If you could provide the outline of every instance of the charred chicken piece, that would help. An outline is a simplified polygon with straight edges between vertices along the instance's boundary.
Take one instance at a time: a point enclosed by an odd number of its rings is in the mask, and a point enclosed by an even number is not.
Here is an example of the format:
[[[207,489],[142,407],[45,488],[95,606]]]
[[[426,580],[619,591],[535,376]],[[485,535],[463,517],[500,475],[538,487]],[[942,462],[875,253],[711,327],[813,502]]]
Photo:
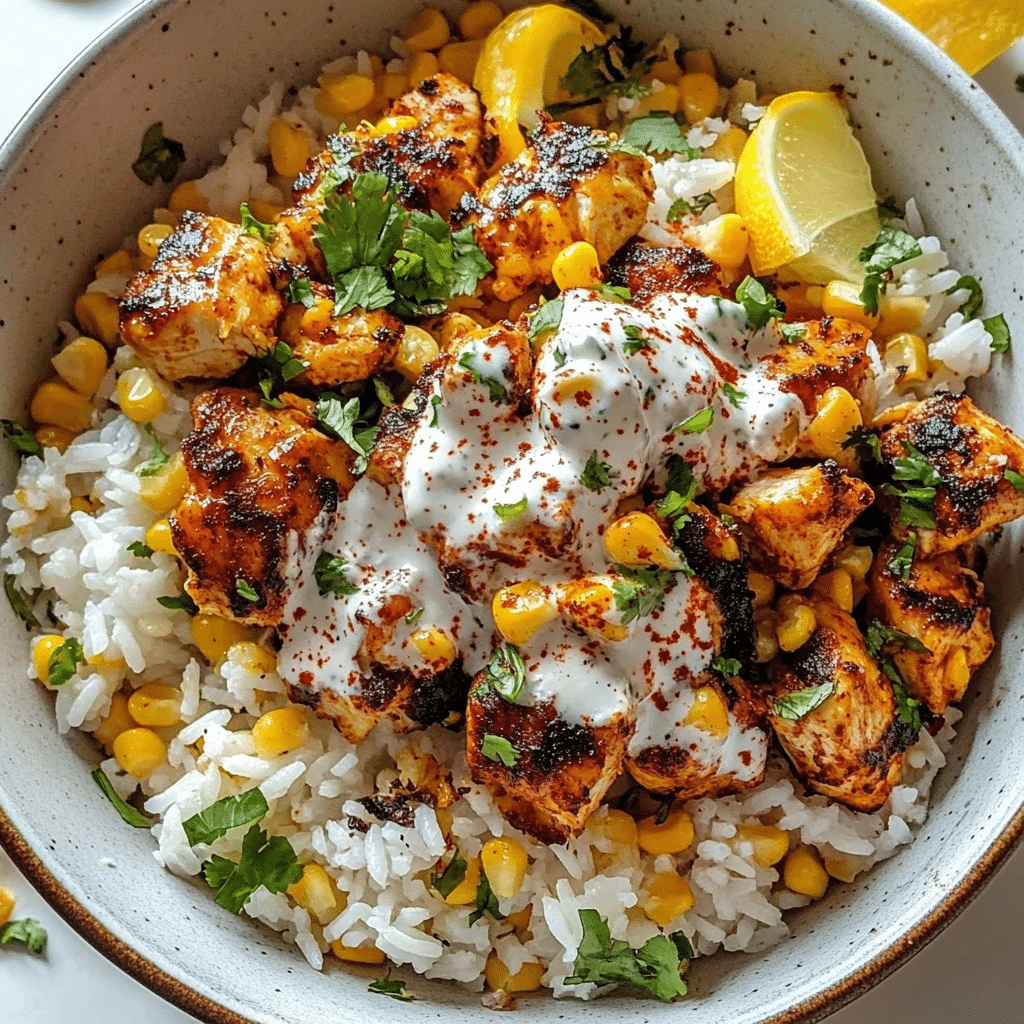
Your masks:
[[[240,228],[220,219],[186,211],[174,233],[162,243],[150,269],[131,277],[120,305],[120,330],[125,340],[146,364],[168,381],[229,377],[249,358],[267,353],[275,343],[275,324],[283,303],[271,280],[271,254],[265,243],[243,234]]]
[[[642,304],[659,294],[677,291],[702,294],[721,294],[717,265],[700,250],[690,246],[664,247],[639,242],[626,244],[610,260],[608,270],[612,284],[629,288],[635,303]]]

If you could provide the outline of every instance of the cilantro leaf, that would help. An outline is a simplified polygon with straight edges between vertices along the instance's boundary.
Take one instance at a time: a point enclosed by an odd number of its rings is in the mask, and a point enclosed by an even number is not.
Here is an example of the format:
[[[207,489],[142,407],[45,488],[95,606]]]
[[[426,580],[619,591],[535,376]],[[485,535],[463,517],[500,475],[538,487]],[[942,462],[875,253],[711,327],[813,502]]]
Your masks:
[[[162,122],[157,122],[152,124],[143,135],[138,158],[131,165],[136,176],[148,186],[153,186],[158,176],[168,184],[175,176],[186,158],[183,145],[177,141],[164,137]]]
[[[897,714],[897,720],[908,727],[906,745],[911,745],[922,727],[922,701],[909,695],[905,681],[891,658],[885,658],[880,663],[880,668],[889,680],[892,686]]]
[[[260,601],[260,595],[252,585],[242,578],[236,579],[236,592],[239,596],[248,601],[254,603]]]
[[[405,622],[409,625],[415,625],[421,618],[425,610],[422,606],[409,612],[404,618]]]
[[[430,884],[445,900],[465,878],[467,870],[467,861],[456,852],[452,859],[441,874],[432,873],[430,877]]]
[[[690,199],[681,197],[674,200],[667,211],[666,218],[667,223],[678,223],[688,214],[699,214],[716,201],[714,195],[708,191]],[[700,150],[694,151],[699,154]]]
[[[48,937],[45,929],[35,918],[25,918],[9,921],[0,928],[0,947],[12,941],[23,943],[32,953],[42,954],[46,947]]]
[[[649,615],[663,607],[666,592],[675,583],[675,573],[670,570],[663,570],[652,567],[635,568],[619,565],[615,567],[619,577],[611,584],[616,608],[622,613],[622,622],[625,626],[636,619]]]
[[[528,331],[528,339],[532,344],[544,331],[557,330],[560,325],[564,307],[564,300],[556,298],[545,303],[531,316]]]
[[[446,298],[456,295],[464,294],[469,295],[474,293],[478,282],[494,269],[478,246],[472,224],[467,226],[451,234],[454,257],[454,264],[448,279],[451,293]]]
[[[259,386],[268,404],[273,404],[272,395],[278,391],[288,382],[298,376],[308,368],[308,363],[295,357],[294,352],[288,344],[278,341],[273,348],[257,361],[260,368],[259,379]]]
[[[910,532],[906,541],[899,549],[889,562],[886,571],[890,574],[907,580],[910,574],[917,545],[918,539],[916,532]]]
[[[714,419],[714,410],[713,406],[709,406],[685,420],[671,426],[669,432],[676,435],[681,434],[699,434],[709,429]]]
[[[741,400],[748,397],[746,392],[740,390],[728,382],[723,380],[722,389],[731,405],[735,408],[739,408]]]
[[[562,368],[565,364],[567,360],[566,353],[559,347],[555,347],[553,350],[553,358],[556,369]]]
[[[273,225],[259,221],[251,212],[248,204],[243,202],[240,206],[240,219],[243,234],[255,237],[268,244],[272,241],[275,235],[275,229]]]
[[[399,979],[392,980],[389,971],[387,975],[377,979],[369,984],[368,991],[373,993],[380,994],[403,1001],[410,1001],[414,998],[406,989],[404,983]]]
[[[667,494],[658,502],[657,509],[658,515],[673,522],[679,527],[684,521],[683,516],[688,505],[695,499],[698,489],[698,484],[694,477],[691,466],[678,454],[671,454],[667,462]]]
[[[433,408],[431,420],[429,424],[430,427],[438,427],[439,423],[438,416],[438,410],[444,401],[441,395],[433,395],[430,400]]]
[[[483,738],[480,749],[481,754],[490,760],[501,763],[508,767],[513,767],[517,762],[521,753],[505,738],[491,734],[486,734]]]
[[[164,450],[152,422],[146,422],[143,428],[153,441],[153,451],[149,458],[139,465],[136,470],[136,474],[141,478],[156,475],[165,464],[169,461],[169,457]]]
[[[972,276],[962,276],[952,287],[947,290],[945,294],[950,295],[956,291],[963,289],[968,290],[970,294],[960,307],[960,311],[966,320],[974,319],[980,311],[984,301],[982,288],[976,278]]]
[[[645,337],[642,331],[638,326],[631,324],[626,324],[623,329],[625,335],[628,340],[622,345],[623,351],[627,354],[633,354],[646,349],[654,349],[654,345],[649,339]]]
[[[915,446],[904,440],[902,444],[907,457],[899,457],[894,460],[893,478],[897,480],[918,482],[924,485],[933,487],[942,483],[940,475],[921,452]]]
[[[998,314],[982,320],[983,327],[990,336],[990,347],[993,352],[1004,353],[1009,350],[1011,343],[1009,328],[1003,314]]]
[[[346,403],[342,397],[326,391],[320,397],[315,408],[315,415],[319,423],[326,428],[327,432],[343,441],[356,455],[353,469],[356,474],[365,472],[370,454],[377,437],[377,427],[364,426],[360,427],[360,403],[358,397],[352,397]]]
[[[48,685],[52,688],[64,685],[76,674],[78,666],[84,662],[84,653],[80,641],[72,637],[64,640],[62,644],[54,649],[48,660]]]
[[[474,383],[484,384],[488,387],[490,400],[497,404],[507,400],[508,392],[500,379],[493,377],[486,377],[475,367],[474,362],[476,354],[473,350],[466,350],[460,357],[457,363],[459,367],[469,372]]]
[[[289,303],[302,305],[309,308],[315,305],[316,299],[309,280],[303,277],[292,277],[284,287],[283,294]]]
[[[651,87],[642,81],[657,57],[652,53],[640,57],[646,47],[632,38],[631,27],[620,29],[620,34],[590,49],[583,49],[572,61],[560,83],[560,87],[573,96],[590,102],[614,95],[637,99],[650,93]],[[553,104],[547,108],[555,116],[582,104],[575,102],[567,104]]]
[[[798,720],[825,702],[834,693],[834,684],[830,682],[825,684],[788,693],[774,701],[773,712],[779,718],[790,720]]]
[[[366,310],[372,310],[388,306],[395,297],[395,293],[389,285],[382,268],[374,265],[364,265],[351,270],[335,280],[336,299],[333,316],[341,316],[358,306]]]
[[[885,644],[891,641],[898,642],[916,653],[931,654],[930,650],[917,638],[906,633],[886,626],[879,619],[873,619],[868,625],[865,637],[867,649],[872,658],[877,658]]]
[[[883,223],[896,218],[901,219],[905,218],[906,214],[905,209],[900,207],[895,197],[890,195],[886,197],[883,201],[877,203],[878,214]]]
[[[346,570],[349,564],[342,556],[333,556],[326,552],[322,552],[318,557],[314,569],[314,579],[317,585],[320,596],[324,597],[330,594],[336,597],[349,596],[358,592],[359,587],[347,579]]]
[[[754,331],[760,330],[772,319],[781,320],[784,314],[777,301],[776,297],[767,291],[763,284],[755,278],[747,275],[735,290],[736,300],[743,305],[750,329]]]
[[[1003,475],[1006,480],[1020,492],[1024,492],[1024,476],[1013,471],[1013,470],[1006,468]]]
[[[4,574],[4,590],[12,610],[28,627],[39,627],[39,623],[29,606],[27,597],[16,585],[16,576],[12,574]]]
[[[496,921],[502,919],[498,902],[486,874],[482,874],[477,887],[475,909],[469,916],[468,923],[472,925],[486,914]]]
[[[289,841],[283,836],[269,836],[254,823],[243,838],[241,855],[237,864],[216,855],[204,866],[204,874],[208,883],[217,888],[216,903],[233,913],[238,914],[255,891],[262,886],[272,893],[282,892],[302,878],[303,870]]]
[[[10,419],[0,419],[0,429],[7,441],[8,447],[18,457],[33,455],[44,459],[44,450],[42,445],[30,431],[19,423]]]
[[[512,520],[518,518],[527,512],[528,504],[528,499],[524,496],[516,502],[505,504],[495,504],[493,507],[495,513],[501,520]]]
[[[152,821],[120,797],[114,788],[109,778],[101,768],[97,768],[90,775],[125,822],[134,828],[151,828]]]
[[[779,327],[780,332],[784,340],[791,343],[801,339],[805,337],[807,332],[806,324],[798,323],[787,324],[783,323]]]
[[[262,819],[269,809],[267,800],[259,788],[253,788],[238,795],[222,798],[203,810],[184,820],[182,826],[190,847],[201,843],[211,844],[235,827]]]
[[[611,484],[611,466],[598,458],[597,450],[593,450],[580,477],[581,483],[591,491],[599,492]]]
[[[393,394],[387,384],[378,378],[373,378],[373,384],[375,393],[383,408],[388,408],[396,404]]]
[[[936,487],[942,483],[941,476],[916,447],[904,440],[902,444],[906,455],[893,460],[893,478],[902,483],[903,487],[896,487],[890,484],[883,485],[882,490],[884,494],[898,498],[900,502],[897,518],[904,525],[921,528],[936,529],[935,506]],[[919,486],[907,486],[908,482]]]
[[[604,297],[629,302],[632,298],[630,289],[625,287],[615,286],[601,283],[595,286],[594,290]]]
[[[198,607],[187,593],[183,593],[178,596],[166,596],[158,597],[157,601],[161,606],[170,610],[182,610],[191,616],[195,616],[199,611]]]
[[[126,547],[128,551],[137,557],[144,558],[150,557],[154,554],[154,550],[142,541],[134,541]]]
[[[846,439],[841,444],[842,449],[846,450],[853,448],[860,462],[867,462],[874,461],[879,463],[883,461],[880,444],[879,435],[864,427],[855,427],[848,432]]]
[[[521,692],[525,683],[526,673],[524,661],[517,648],[510,644],[504,644],[496,649],[484,670],[484,677],[493,689],[507,701],[514,702]]]
[[[866,275],[859,298],[866,312],[873,315],[878,313],[880,294],[885,291],[888,278],[893,267],[910,259],[921,255],[922,251],[918,242],[913,236],[899,229],[887,225],[882,227],[875,241],[860,251],[859,258],[860,262],[865,264]]]
[[[638,117],[631,121],[621,136],[621,141],[630,146],[652,153],[678,153],[685,154],[689,160],[700,156],[700,150],[690,146],[678,123],[670,112],[661,111]]]
[[[724,679],[730,679],[739,675],[742,667],[740,660],[718,656],[713,661],[711,665],[711,669]]]

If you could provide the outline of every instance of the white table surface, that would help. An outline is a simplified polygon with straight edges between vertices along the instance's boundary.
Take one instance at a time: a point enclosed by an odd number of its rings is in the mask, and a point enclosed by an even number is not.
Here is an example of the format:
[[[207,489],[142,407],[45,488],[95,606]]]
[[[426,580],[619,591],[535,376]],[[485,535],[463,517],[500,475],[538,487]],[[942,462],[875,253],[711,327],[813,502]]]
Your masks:
[[[979,897],[946,931],[901,969],[862,998],[827,1019],[832,1024],[1024,1024],[1024,852],[1020,850]],[[153,995],[98,954],[51,910],[0,850],[0,881],[18,898],[14,917],[35,916],[49,930],[47,954],[39,958],[12,945],[0,949],[0,1024],[192,1024],[195,1019]],[[0,140],[5,136],[49,82],[89,41],[135,4],[136,0],[0,0]],[[1024,40],[978,75],[978,80],[1024,132],[1024,95],[1014,88],[1015,75],[1024,72]]]

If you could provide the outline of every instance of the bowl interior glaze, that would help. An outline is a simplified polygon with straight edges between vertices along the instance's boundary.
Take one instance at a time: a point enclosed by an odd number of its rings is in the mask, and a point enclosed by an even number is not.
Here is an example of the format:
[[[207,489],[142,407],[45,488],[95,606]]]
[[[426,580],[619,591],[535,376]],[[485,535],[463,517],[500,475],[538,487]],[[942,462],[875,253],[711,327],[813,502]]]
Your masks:
[[[129,170],[143,130],[156,119],[190,154],[181,176],[195,176],[238,122],[240,110],[276,80],[308,82],[323,61],[361,47],[385,53],[389,37],[418,4],[411,0],[368,8],[351,0],[292,0],[286,8],[239,1],[215,4],[170,0],[135,9],[57,83],[0,150],[0,343],[8,370],[1,415],[21,419],[56,343],[55,320],[66,317],[96,258],[111,251],[165,201],[170,186],[144,187]],[[143,982],[203,1020],[275,1022],[420,1021],[455,1015],[462,1021],[491,1021],[475,996],[452,984],[414,979],[418,1002],[381,1004],[365,987],[375,971],[346,970],[334,962],[319,975],[271,932],[220,911],[201,883],[178,880],[154,866],[150,835],[122,825],[87,775],[99,758],[87,740],[58,736],[49,695],[26,679],[26,633],[4,605],[0,675],[5,688],[0,744],[0,839],[49,900],[95,945]],[[951,763],[936,782],[930,818],[912,846],[853,886],[835,885],[822,902],[793,916],[794,937],[764,955],[721,954],[691,969],[691,999],[669,1006],[621,995],[590,1004],[542,999],[520,1000],[529,1020],[662,1021],[731,1024],[818,1019],[887,974],[961,910],[1016,842],[1022,827],[1021,657],[1024,615],[1013,576],[1023,531],[1014,526],[997,546],[987,576],[999,647],[971,686]],[[686,48],[710,47],[729,76],[756,74],[764,91],[844,86],[881,195],[916,196],[929,229],[945,241],[957,267],[982,279],[992,312],[1005,311],[1012,330],[1024,338],[1024,314],[1016,270],[1024,259],[1019,222],[1024,188],[1024,143],[982,92],[944,57],[873,0],[788,0],[739,4],[731,0],[636,1],[613,5],[643,38],[674,31]],[[975,390],[986,409],[1019,431],[1024,427],[1021,369],[1006,358]],[[4,453],[4,488],[9,490],[16,467]]]

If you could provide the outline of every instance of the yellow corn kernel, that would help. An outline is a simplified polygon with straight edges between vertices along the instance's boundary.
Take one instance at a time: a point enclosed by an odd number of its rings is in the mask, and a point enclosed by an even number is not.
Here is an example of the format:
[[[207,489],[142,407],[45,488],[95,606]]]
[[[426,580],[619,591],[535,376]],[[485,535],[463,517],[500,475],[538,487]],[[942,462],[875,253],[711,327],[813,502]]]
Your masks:
[[[139,727],[123,731],[112,741],[113,756],[123,770],[140,780],[145,779],[166,760],[166,748],[162,739],[149,728]]]
[[[608,620],[615,607],[615,595],[610,587],[602,582],[583,579],[570,585],[565,598],[565,611],[576,625],[590,633],[595,634],[611,641],[622,641],[628,636],[628,626]]]
[[[823,865],[828,874],[837,880],[849,883],[854,881],[859,870],[850,857],[841,854],[833,856],[823,856]]]
[[[75,434],[81,433],[91,426],[93,407],[90,401],[58,380],[52,380],[44,383],[37,389],[30,403],[30,415],[36,423],[61,427]]]
[[[676,810],[669,813],[663,824],[657,824],[655,815],[640,820],[637,824],[639,846],[643,851],[655,855],[679,853],[688,848],[694,841],[694,829],[692,819],[688,813],[683,810]]]
[[[275,671],[277,667],[277,657],[274,652],[249,640],[245,640],[232,644],[226,655],[229,661],[233,664],[245,667],[257,674],[265,675]]]
[[[119,403],[122,411],[132,420],[139,423],[149,422],[162,413],[166,405],[165,397],[159,389],[149,371],[143,367],[135,367],[124,371],[117,380],[117,388]]]
[[[926,380],[928,375],[928,361],[927,348],[921,336],[910,333],[900,333],[890,339],[886,346],[883,361],[886,367],[895,370],[898,374],[900,383],[920,382]]]
[[[600,127],[600,113],[597,107],[587,106],[568,111],[563,115],[563,119],[567,122],[575,125],[596,128]]]
[[[162,518],[154,523],[147,531],[145,537],[145,544],[155,551],[173,555],[177,554],[173,544],[172,532],[167,518]]]
[[[661,927],[666,927],[678,917],[692,909],[695,900],[687,880],[674,871],[657,872],[648,889],[649,897],[643,908],[645,915]]]
[[[885,339],[904,332],[915,332],[920,328],[928,307],[928,299],[922,296],[894,295],[886,295],[879,297],[879,321],[875,333],[879,337]]]
[[[779,617],[775,611],[769,608],[761,608],[754,615],[754,661],[763,664],[775,657],[779,650],[777,631]]]
[[[717,140],[705,151],[705,155],[713,159],[723,161],[731,161],[737,164],[748,137],[748,133],[738,126],[734,125],[718,136]]]
[[[555,402],[560,404],[574,401],[576,396],[582,392],[595,393],[598,383],[597,377],[589,374],[580,374],[568,377],[561,381],[553,391],[552,396]]]
[[[405,327],[403,334],[394,362],[395,367],[408,381],[415,381],[422,374],[425,367],[439,356],[440,350],[438,343],[425,329],[410,325]]]
[[[483,870],[495,895],[501,899],[509,899],[517,895],[523,884],[528,864],[528,854],[526,848],[513,837],[503,837],[490,840],[484,844],[480,855]]]
[[[651,67],[649,73],[652,79],[655,79],[667,85],[676,83],[683,73],[676,60],[666,58],[657,60]]]
[[[303,873],[301,879],[287,888],[287,893],[297,905],[308,911],[321,924],[325,924],[332,919],[339,903],[330,877],[320,865],[311,862],[303,866]]]
[[[6,888],[0,885],[0,927],[8,922],[13,912],[15,904],[15,896]]]
[[[597,252],[594,246],[588,242],[576,241],[564,248],[553,260],[551,271],[555,284],[562,290],[575,287],[594,287],[602,282],[602,277]]]
[[[128,708],[128,699],[124,693],[117,691],[111,697],[110,708],[107,714],[101,721],[100,725],[93,731],[93,735],[100,741],[107,750],[111,750],[113,742],[117,736],[126,731],[135,728],[137,724],[130,714]]]
[[[44,448],[49,447],[56,448],[59,452],[64,453],[78,434],[63,427],[52,425],[45,425],[35,431],[34,436]]]
[[[721,696],[713,686],[698,687],[694,693],[694,702],[683,721],[683,725],[692,725],[718,739],[723,739],[728,735],[729,727],[727,708]]]
[[[850,544],[843,548],[833,559],[833,563],[837,569],[841,569],[848,573],[853,579],[863,580],[870,569],[873,558],[873,553],[870,547]]]
[[[374,137],[379,137],[415,128],[418,123],[417,119],[411,116],[401,115],[386,117],[378,121],[370,134]]]
[[[81,336],[69,342],[56,356],[51,358],[51,363],[60,377],[78,393],[90,399],[95,395],[107,370],[107,351],[99,341],[85,336]]]
[[[219,663],[234,644],[253,640],[257,631],[236,621],[211,614],[200,613],[191,618],[191,629],[195,645],[211,665]]]
[[[128,711],[134,721],[140,725],[155,728],[177,725],[180,721],[181,692],[178,688],[163,684],[147,683],[135,690],[128,698]]]
[[[775,595],[775,583],[771,578],[751,569],[748,574],[748,587],[753,593],[753,608],[758,609],[770,605]]]
[[[281,118],[277,118],[268,126],[268,142],[271,158],[275,171],[280,175],[287,178],[295,178],[303,171],[311,155],[311,149],[309,137],[305,132]]]
[[[540,289],[531,289],[510,303],[508,311],[508,319],[512,321],[518,320],[520,316],[536,304],[540,296]]]
[[[787,855],[783,868],[783,879],[786,887],[794,892],[808,896],[813,899],[820,899],[826,892],[829,881],[829,876],[816,852],[808,846],[798,846]]]
[[[167,202],[167,208],[169,212],[179,215],[186,211],[209,212],[209,200],[199,189],[196,180],[186,180],[175,188]]]
[[[853,579],[849,573],[841,569],[837,569],[830,572],[819,575],[811,586],[814,591],[828,598],[845,611],[852,612],[854,605]]]
[[[87,498],[78,496],[70,498],[69,505],[71,511],[85,512],[87,514],[91,514],[96,510],[92,503]]]
[[[348,115],[363,108],[374,98],[375,86],[372,78],[356,74],[324,74],[318,80],[320,87],[315,103],[316,109],[322,114],[342,119]]]
[[[467,6],[458,19],[459,31],[464,39],[477,40],[483,40],[504,18],[504,11],[492,0],[475,0]]]
[[[749,234],[745,223],[738,214],[728,213],[706,224],[695,224],[686,230],[686,240],[701,251],[725,270],[736,270],[747,258]]]
[[[423,659],[436,667],[439,671],[451,664],[457,656],[456,648],[450,638],[440,629],[432,627],[430,628],[417,630],[411,634],[410,640],[415,645]]]
[[[446,903],[453,906],[460,906],[475,902],[477,891],[481,878],[481,865],[479,857],[468,859],[466,873],[463,879],[451,892],[445,899]]]
[[[95,278],[100,278],[113,275],[128,277],[135,271],[131,255],[125,249],[119,249],[100,262],[95,269]]]
[[[65,638],[57,635],[44,635],[37,640],[32,651],[32,663],[37,676],[44,685],[49,685],[49,666],[52,656],[66,643]]]
[[[686,73],[702,73],[713,78],[717,78],[717,72],[713,57],[710,50],[700,50],[686,51],[683,55],[683,67]]]
[[[100,339],[109,349],[119,342],[119,315],[117,301],[110,296],[98,291],[93,291],[82,294],[75,302],[74,314],[84,334]]]
[[[145,226],[138,232],[137,243],[140,253],[151,260],[156,257],[160,244],[173,233],[173,228],[168,224],[152,223]]]
[[[468,84],[472,83],[476,66],[483,46],[483,39],[458,42],[450,42],[442,47],[438,53],[438,61],[440,70],[448,73]]]
[[[333,954],[340,959],[347,962],[371,965],[378,965],[384,963],[386,957],[384,953],[374,947],[346,947],[339,939],[330,943],[330,947]]]
[[[434,77],[439,72],[439,65],[437,57],[433,53],[425,52],[419,52],[414,54],[409,63],[408,74],[408,84],[414,88],[424,80]]]
[[[806,440],[813,454],[823,458],[831,458],[841,461],[849,454],[842,446],[851,431],[863,425],[863,419],[859,405],[849,391],[841,387],[832,387],[827,389],[818,402],[816,414],[806,430]]]
[[[610,809],[600,827],[605,836],[617,845],[627,847],[635,850],[639,843],[639,838],[637,821],[625,811]]]
[[[876,314],[870,314],[865,310],[861,299],[859,286],[843,280],[834,280],[824,287],[821,299],[821,306],[824,313],[830,316],[843,318],[859,324],[871,330],[877,326],[879,318]]]
[[[679,107],[690,124],[695,124],[714,114],[720,103],[719,87],[715,77],[705,72],[686,72],[677,82],[679,93]]]
[[[436,9],[425,6],[408,21],[401,32],[401,36],[410,52],[416,53],[421,51],[436,50],[445,45],[450,37],[450,30],[444,15]]]
[[[441,330],[440,347],[446,351],[452,346],[454,342],[470,331],[477,329],[477,323],[464,313],[447,313]]]
[[[387,72],[382,75],[376,84],[383,98],[388,101],[392,101],[403,95],[409,88],[409,77],[407,73],[399,72]]]
[[[541,982],[545,969],[541,964],[534,962],[526,962],[515,975],[511,975],[508,968],[500,959],[496,951],[491,951],[485,966],[485,979],[490,989],[494,991],[502,990],[508,994],[535,991],[541,987]]]
[[[769,867],[780,861],[789,852],[789,836],[785,831],[772,825],[754,824],[744,824],[737,827],[737,839],[751,843],[753,851],[753,859],[760,867]]]
[[[739,545],[735,538],[731,535],[726,535],[720,539],[717,545],[718,551],[713,553],[710,549],[713,545],[713,540],[709,539],[708,546],[710,554],[720,560],[731,562],[740,560],[740,552]]]
[[[605,531],[604,542],[611,561],[631,567],[655,565],[665,569],[680,569],[685,564],[679,554],[672,549],[656,520],[644,512],[633,512],[613,522]]]
[[[557,616],[557,608],[543,587],[534,581],[524,581],[497,591],[492,602],[492,613],[496,627],[508,642],[519,645],[527,643],[542,627]]]
[[[180,452],[175,452],[154,475],[140,478],[140,499],[155,512],[165,513],[178,506],[184,497],[189,485],[187,472]]]
[[[532,911],[532,904],[525,906],[522,910],[508,914],[504,921],[511,926],[519,935],[528,930],[531,921]]]
[[[250,197],[248,204],[250,212],[256,219],[266,224],[274,224],[286,208],[284,206],[255,197]]]
[[[302,745],[309,739],[309,728],[303,708],[297,705],[290,705],[284,708],[271,711],[261,716],[253,726],[252,731],[253,741],[258,752],[265,756],[277,756]]]
[[[965,689],[970,678],[970,669],[965,650],[959,646],[949,658],[946,665],[946,678],[950,685],[954,687],[957,694],[961,695]]]
[[[779,604],[780,618],[775,631],[780,649],[789,652],[795,651],[809,639],[816,626],[816,619],[812,608],[801,601],[787,605],[784,611],[782,600]]]
[[[631,112],[632,118],[646,116],[655,111],[664,111],[673,113],[677,110],[680,99],[679,88],[674,84],[666,84],[658,92],[652,92],[636,101],[635,105]]]

